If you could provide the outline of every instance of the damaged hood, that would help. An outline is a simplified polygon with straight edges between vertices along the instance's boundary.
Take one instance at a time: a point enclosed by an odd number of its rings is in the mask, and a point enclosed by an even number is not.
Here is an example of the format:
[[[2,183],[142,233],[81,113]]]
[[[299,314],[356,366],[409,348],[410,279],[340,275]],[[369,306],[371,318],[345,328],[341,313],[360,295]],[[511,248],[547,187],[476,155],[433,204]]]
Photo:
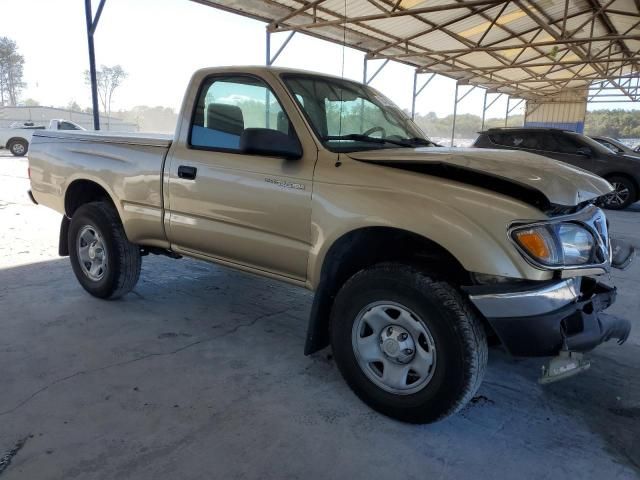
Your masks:
[[[438,170],[447,171],[446,177],[456,181],[455,171],[474,172],[508,181],[539,191],[552,203],[557,205],[572,206],[591,200],[611,192],[613,188],[606,180],[582,169],[539,155],[513,150],[500,150],[468,148],[422,147],[413,149],[409,148],[385,149],[349,153],[348,156],[359,161],[383,164],[390,167],[419,171],[420,166],[425,166],[424,173],[438,175]],[[491,189],[489,184],[486,188]]]

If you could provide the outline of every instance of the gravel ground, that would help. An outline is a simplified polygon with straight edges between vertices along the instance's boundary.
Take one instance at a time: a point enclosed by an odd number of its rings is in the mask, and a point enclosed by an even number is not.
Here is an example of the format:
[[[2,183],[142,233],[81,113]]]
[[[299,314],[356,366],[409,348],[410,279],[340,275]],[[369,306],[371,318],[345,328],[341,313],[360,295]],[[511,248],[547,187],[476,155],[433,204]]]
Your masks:
[[[491,351],[487,376],[476,398],[459,414],[435,425],[409,426],[378,415],[359,402],[343,382],[327,350],[306,358],[302,353],[311,294],[289,286],[188,259],[145,258],[142,277],[134,292],[119,301],[105,302],[90,297],[77,284],[67,260],[56,256],[60,215],[30,203],[27,197],[27,161],[0,154],[0,361],[3,383],[0,393],[0,475],[2,479],[82,479],[231,478],[235,479],[336,478],[457,478],[562,478],[627,479],[640,478],[640,283],[640,262],[614,277],[621,293],[609,312],[628,317],[636,326],[630,340],[621,347],[609,343],[592,352],[592,369],[566,381],[542,387],[535,383],[542,363],[538,360],[514,360],[497,349]],[[614,232],[640,239],[640,209],[638,205],[627,211],[610,214]]]

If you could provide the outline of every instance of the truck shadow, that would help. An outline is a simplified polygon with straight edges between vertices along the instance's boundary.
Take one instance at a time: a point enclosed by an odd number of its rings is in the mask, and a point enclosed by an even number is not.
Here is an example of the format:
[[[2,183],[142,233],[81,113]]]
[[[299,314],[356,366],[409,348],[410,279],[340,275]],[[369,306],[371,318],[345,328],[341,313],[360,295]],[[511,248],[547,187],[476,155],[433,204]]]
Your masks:
[[[375,414],[357,400],[342,381],[327,350],[306,358],[302,352],[312,294],[282,283],[191,260],[172,261],[152,256],[144,260],[142,278],[133,293],[118,301],[101,301],[88,296],[77,284],[66,258],[0,270],[0,321],[4,327],[0,343],[0,362],[4,367],[0,412],[12,412],[4,434],[18,436],[32,428],[23,409],[53,411],[69,409],[79,382],[88,382],[92,372],[114,372],[101,381],[99,396],[119,395],[125,388],[121,368],[142,368],[140,358],[155,362],[172,355],[158,370],[135,371],[136,382],[161,397],[183,382],[186,370],[194,380],[186,403],[210,396],[215,385],[224,384],[226,396],[242,386],[242,394],[234,404],[225,403],[225,415],[246,415],[264,418],[277,411],[279,419],[313,435],[318,424],[328,425],[339,449],[341,432],[366,438],[383,431],[394,439],[411,438],[405,447],[426,456],[424,441],[430,445],[432,459],[449,456],[449,444],[474,450],[482,443],[483,459],[504,456],[509,448],[534,449],[545,460],[544,473],[565,465],[575,456],[590,464],[601,462],[603,449],[619,464],[640,470],[640,346],[603,347],[593,354],[594,364],[586,374],[544,387],[535,384],[541,360],[515,360],[492,348],[486,380],[474,400],[457,415],[437,424],[422,427],[401,424]],[[195,416],[193,442],[207,435]],[[459,459],[460,465],[474,466],[474,460]],[[286,416],[279,416],[282,402],[286,402]],[[98,408],[115,408],[95,400]],[[242,432],[242,422],[231,426]],[[140,428],[151,427],[141,420]],[[262,405],[246,412],[255,403]]]

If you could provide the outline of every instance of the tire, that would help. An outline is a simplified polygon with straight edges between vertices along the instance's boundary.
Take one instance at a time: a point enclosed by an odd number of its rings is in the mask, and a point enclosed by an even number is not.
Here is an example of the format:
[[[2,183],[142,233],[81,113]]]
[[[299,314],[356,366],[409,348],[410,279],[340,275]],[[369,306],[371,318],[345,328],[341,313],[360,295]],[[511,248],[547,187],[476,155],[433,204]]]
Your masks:
[[[26,155],[28,148],[28,141],[21,139],[11,140],[7,147],[14,156],[18,156],[20,157]]]
[[[603,202],[603,206],[608,209],[615,210],[621,210],[626,208],[636,201],[638,197],[637,189],[635,184],[632,180],[625,176],[614,175],[606,178],[615,187],[615,192],[606,196]]]
[[[141,266],[140,248],[128,241],[117,212],[113,206],[106,202],[91,202],[78,208],[71,219],[68,236],[68,243],[70,259],[73,270],[79,282],[85,290],[95,297],[106,299],[116,299],[126,294],[134,288],[140,276]]]
[[[482,381],[486,367],[488,347],[484,327],[472,308],[457,290],[444,281],[435,281],[423,272],[409,266],[397,264],[379,264],[358,273],[345,283],[336,297],[331,316],[331,342],[336,363],[345,380],[357,396],[376,411],[398,420],[413,423],[430,423],[444,418],[459,411],[476,393]],[[393,334],[401,352],[409,352],[412,348],[406,348],[408,340],[401,342],[404,333],[409,332],[415,346],[413,360],[393,356],[398,349],[387,339]],[[391,385],[384,378],[386,368],[392,378],[394,372],[401,372],[402,380]],[[388,321],[392,326],[392,334],[387,326],[376,330],[375,323],[383,324]],[[380,355],[381,361],[368,363],[369,357],[376,358]],[[358,346],[360,341],[367,342],[368,348]],[[403,376],[408,364],[410,374]],[[368,318],[376,318],[371,327]],[[432,360],[430,366],[427,360],[429,353]],[[372,345],[377,345],[380,351],[376,352]],[[414,329],[427,333],[416,333]]]

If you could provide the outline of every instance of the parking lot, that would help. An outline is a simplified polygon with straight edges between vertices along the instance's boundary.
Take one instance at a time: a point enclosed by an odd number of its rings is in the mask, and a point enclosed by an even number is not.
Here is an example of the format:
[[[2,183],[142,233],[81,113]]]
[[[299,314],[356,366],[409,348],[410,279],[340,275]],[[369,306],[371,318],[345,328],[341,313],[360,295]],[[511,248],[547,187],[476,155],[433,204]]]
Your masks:
[[[155,256],[144,257],[142,278],[133,293],[118,301],[101,301],[90,296],[76,283],[67,258],[57,257],[59,215],[28,200],[27,160],[12,157],[0,152],[0,359],[3,383],[0,392],[0,475],[1,479],[225,478],[457,478],[617,478],[640,478],[640,263],[611,276],[619,288],[618,301],[608,312],[626,317],[635,325],[626,345],[606,344],[592,353],[592,369],[572,379],[542,387],[536,383],[542,361],[512,359],[497,348],[490,351],[488,375],[477,395],[461,413],[437,424],[420,426],[402,424],[373,412],[355,397],[340,377],[328,349],[306,358],[302,352],[312,294],[275,281],[249,276],[221,267],[187,259],[177,261]],[[640,203],[625,211],[609,214],[614,234],[640,239]],[[11,457],[11,464],[3,470],[2,457]]]

